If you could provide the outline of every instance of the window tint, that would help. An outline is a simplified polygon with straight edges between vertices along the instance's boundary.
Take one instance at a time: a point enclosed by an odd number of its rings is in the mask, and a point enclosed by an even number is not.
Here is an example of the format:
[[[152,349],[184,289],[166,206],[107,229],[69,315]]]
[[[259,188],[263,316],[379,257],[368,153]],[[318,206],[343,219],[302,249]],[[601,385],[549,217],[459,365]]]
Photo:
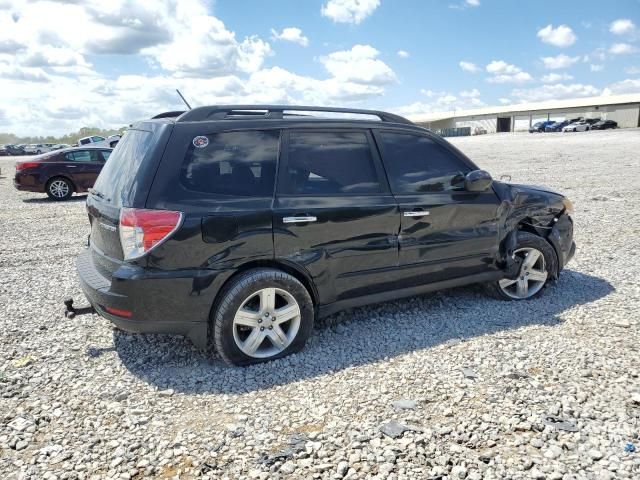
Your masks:
[[[93,142],[97,142],[104,141],[105,139],[104,137],[96,136],[92,136],[91,139]]]
[[[107,150],[102,150],[100,152],[102,156],[102,161],[106,162],[111,154],[111,151]]]
[[[117,150],[112,153],[109,160],[105,165],[97,179],[93,188],[112,201],[114,206],[122,206],[122,199],[127,197],[137,180],[137,173],[142,163],[145,158],[154,138],[153,133],[143,130],[129,129],[120,141]]]
[[[79,141],[80,145],[85,145],[91,142],[91,139],[89,138],[85,138],[87,139],[82,139]]]
[[[267,131],[255,131],[225,132],[206,136],[207,142],[201,139],[199,148],[191,143],[181,170],[181,182],[187,189],[214,194],[246,196],[271,196],[273,193],[280,132],[271,130]]]
[[[404,194],[438,192],[464,189],[464,175],[469,172],[470,168],[449,151],[434,141],[426,137],[399,133],[381,132],[383,147],[384,161],[393,193]]]
[[[76,151],[67,153],[65,156],[67,160],[77,162],[95,162],[100,161],[99,159],[98,152],[94,150],[88,150],[86,151]]]
[[[362,194],[379,193],[381,189],[375,168],[367,135],[363,132],[314,132],[291,132],[289,146],[288,166],[285,183],[285,193],[309,195],[342,194]]]

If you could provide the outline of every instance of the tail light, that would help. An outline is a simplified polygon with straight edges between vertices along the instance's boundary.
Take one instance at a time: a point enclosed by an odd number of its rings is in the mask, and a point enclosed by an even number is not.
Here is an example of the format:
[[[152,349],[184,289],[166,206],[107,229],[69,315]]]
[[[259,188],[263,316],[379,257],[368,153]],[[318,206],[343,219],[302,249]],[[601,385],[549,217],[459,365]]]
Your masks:
[[[31,168],[34,168],[40,165],[39,164],[38,162],[16,162],[15,167],[16,171],[19,171]]]
[[[120,213],[119,234],[125,260],[139,258],[169,238],[179,227],[182,221],[183,213],[176,211],[127,208],[122,208]]]

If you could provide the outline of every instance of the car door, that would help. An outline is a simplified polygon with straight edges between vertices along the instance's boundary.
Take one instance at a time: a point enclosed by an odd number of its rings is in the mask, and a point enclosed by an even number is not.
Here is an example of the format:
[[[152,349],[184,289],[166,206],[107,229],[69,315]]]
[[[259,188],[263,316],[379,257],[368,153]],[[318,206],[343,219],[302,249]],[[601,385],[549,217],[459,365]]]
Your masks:
[[[364,129],[342,130],[295,129],[285,133],[273,213],[274,243],[276,259],[303,268],[312,277],[317,288],[321,304],[371,294],[389,288],[383,284],[388,272],[397,268],[398,260],[397,234],[400,225],[397,203],[389,191],[380,160],[369,131]]]
[[[387,173],[392,191],[400,207],[399,263],[399,283],[407,287],[497,270],[495,260],[498,249],[498,210],[500,201],[492,189],[482,192],[469,192],[464,189],[464,181],[466,173],[478,169],[464,155],[437,137],[428,134],[381,130],[375,132],[375,138],[382,152],[383,164]]]
[[[73,181],[75,186],[78,191],[85,191],[93,185],[104,164],[104,161],[98,150],[74,150],[65,154],[64,159],[64,167],[67,173]]]

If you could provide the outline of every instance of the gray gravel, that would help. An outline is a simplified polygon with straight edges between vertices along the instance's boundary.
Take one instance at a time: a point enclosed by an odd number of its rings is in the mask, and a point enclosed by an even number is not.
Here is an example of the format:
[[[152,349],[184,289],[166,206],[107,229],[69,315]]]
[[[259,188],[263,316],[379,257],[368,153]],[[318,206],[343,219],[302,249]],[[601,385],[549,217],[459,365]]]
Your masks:
[[[1,157],[0,202],[0,479],[145,478],[245,478],[512,479],[635,478],[640,477],[640,380],[639,376],[640,244],[640,130],[622,130],[573,134],[501,135],[454,139],[454,143],[496,176],[510,174],[515,182],[544,184],[565,192],[575,202],[577,256],[557,284],[547,289],[540,299],[520,303],[491,300],[478,288],[463,288],[341,313],[319,323],[306,350],[293,357],[244,369],[227,367],[217,358],[204,358],[185,340],[176,337],[126,334],[112,329],[107,321],[91,314],[68,320],[62,314],[62,297],[82,298],[72,265],[89,232],[83,197],[58,205],[39,195],[14,191],[12,184],[13,160]],[[395,437],[382,433],[389,424],[404,431]]]

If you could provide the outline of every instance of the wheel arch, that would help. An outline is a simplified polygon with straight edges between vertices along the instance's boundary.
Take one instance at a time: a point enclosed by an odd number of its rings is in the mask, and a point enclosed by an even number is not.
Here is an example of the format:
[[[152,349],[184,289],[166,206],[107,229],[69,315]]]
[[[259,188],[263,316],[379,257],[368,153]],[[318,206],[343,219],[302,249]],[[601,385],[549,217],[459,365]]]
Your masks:
[[[516,232],[526,232],[537,236],[545,240],[551,246],[556,258],[556,264],[557,268],[553,275],[556,280],[559,276],[561,267],[559,262],[560,256],[559,251],[559,247],[552,239],[551,233],[552,229],[547,227],[547,228],[536,227],[533,223],[531,218],[525,217],[519,221],[516,227]]]
[[[319,302],[319,296],[315,284],[310,275],[304,268],[289,262],[271,259],[249,261],[236,267],[235,272],[228,276],[222,283],[217,291],[212,303],[210,314],[211,319],[226,288],[235,278],[247,271],[260,268],[268,268],[282,271],[296,278],[306,289],[311,297],[315,309],[317,309]]]

